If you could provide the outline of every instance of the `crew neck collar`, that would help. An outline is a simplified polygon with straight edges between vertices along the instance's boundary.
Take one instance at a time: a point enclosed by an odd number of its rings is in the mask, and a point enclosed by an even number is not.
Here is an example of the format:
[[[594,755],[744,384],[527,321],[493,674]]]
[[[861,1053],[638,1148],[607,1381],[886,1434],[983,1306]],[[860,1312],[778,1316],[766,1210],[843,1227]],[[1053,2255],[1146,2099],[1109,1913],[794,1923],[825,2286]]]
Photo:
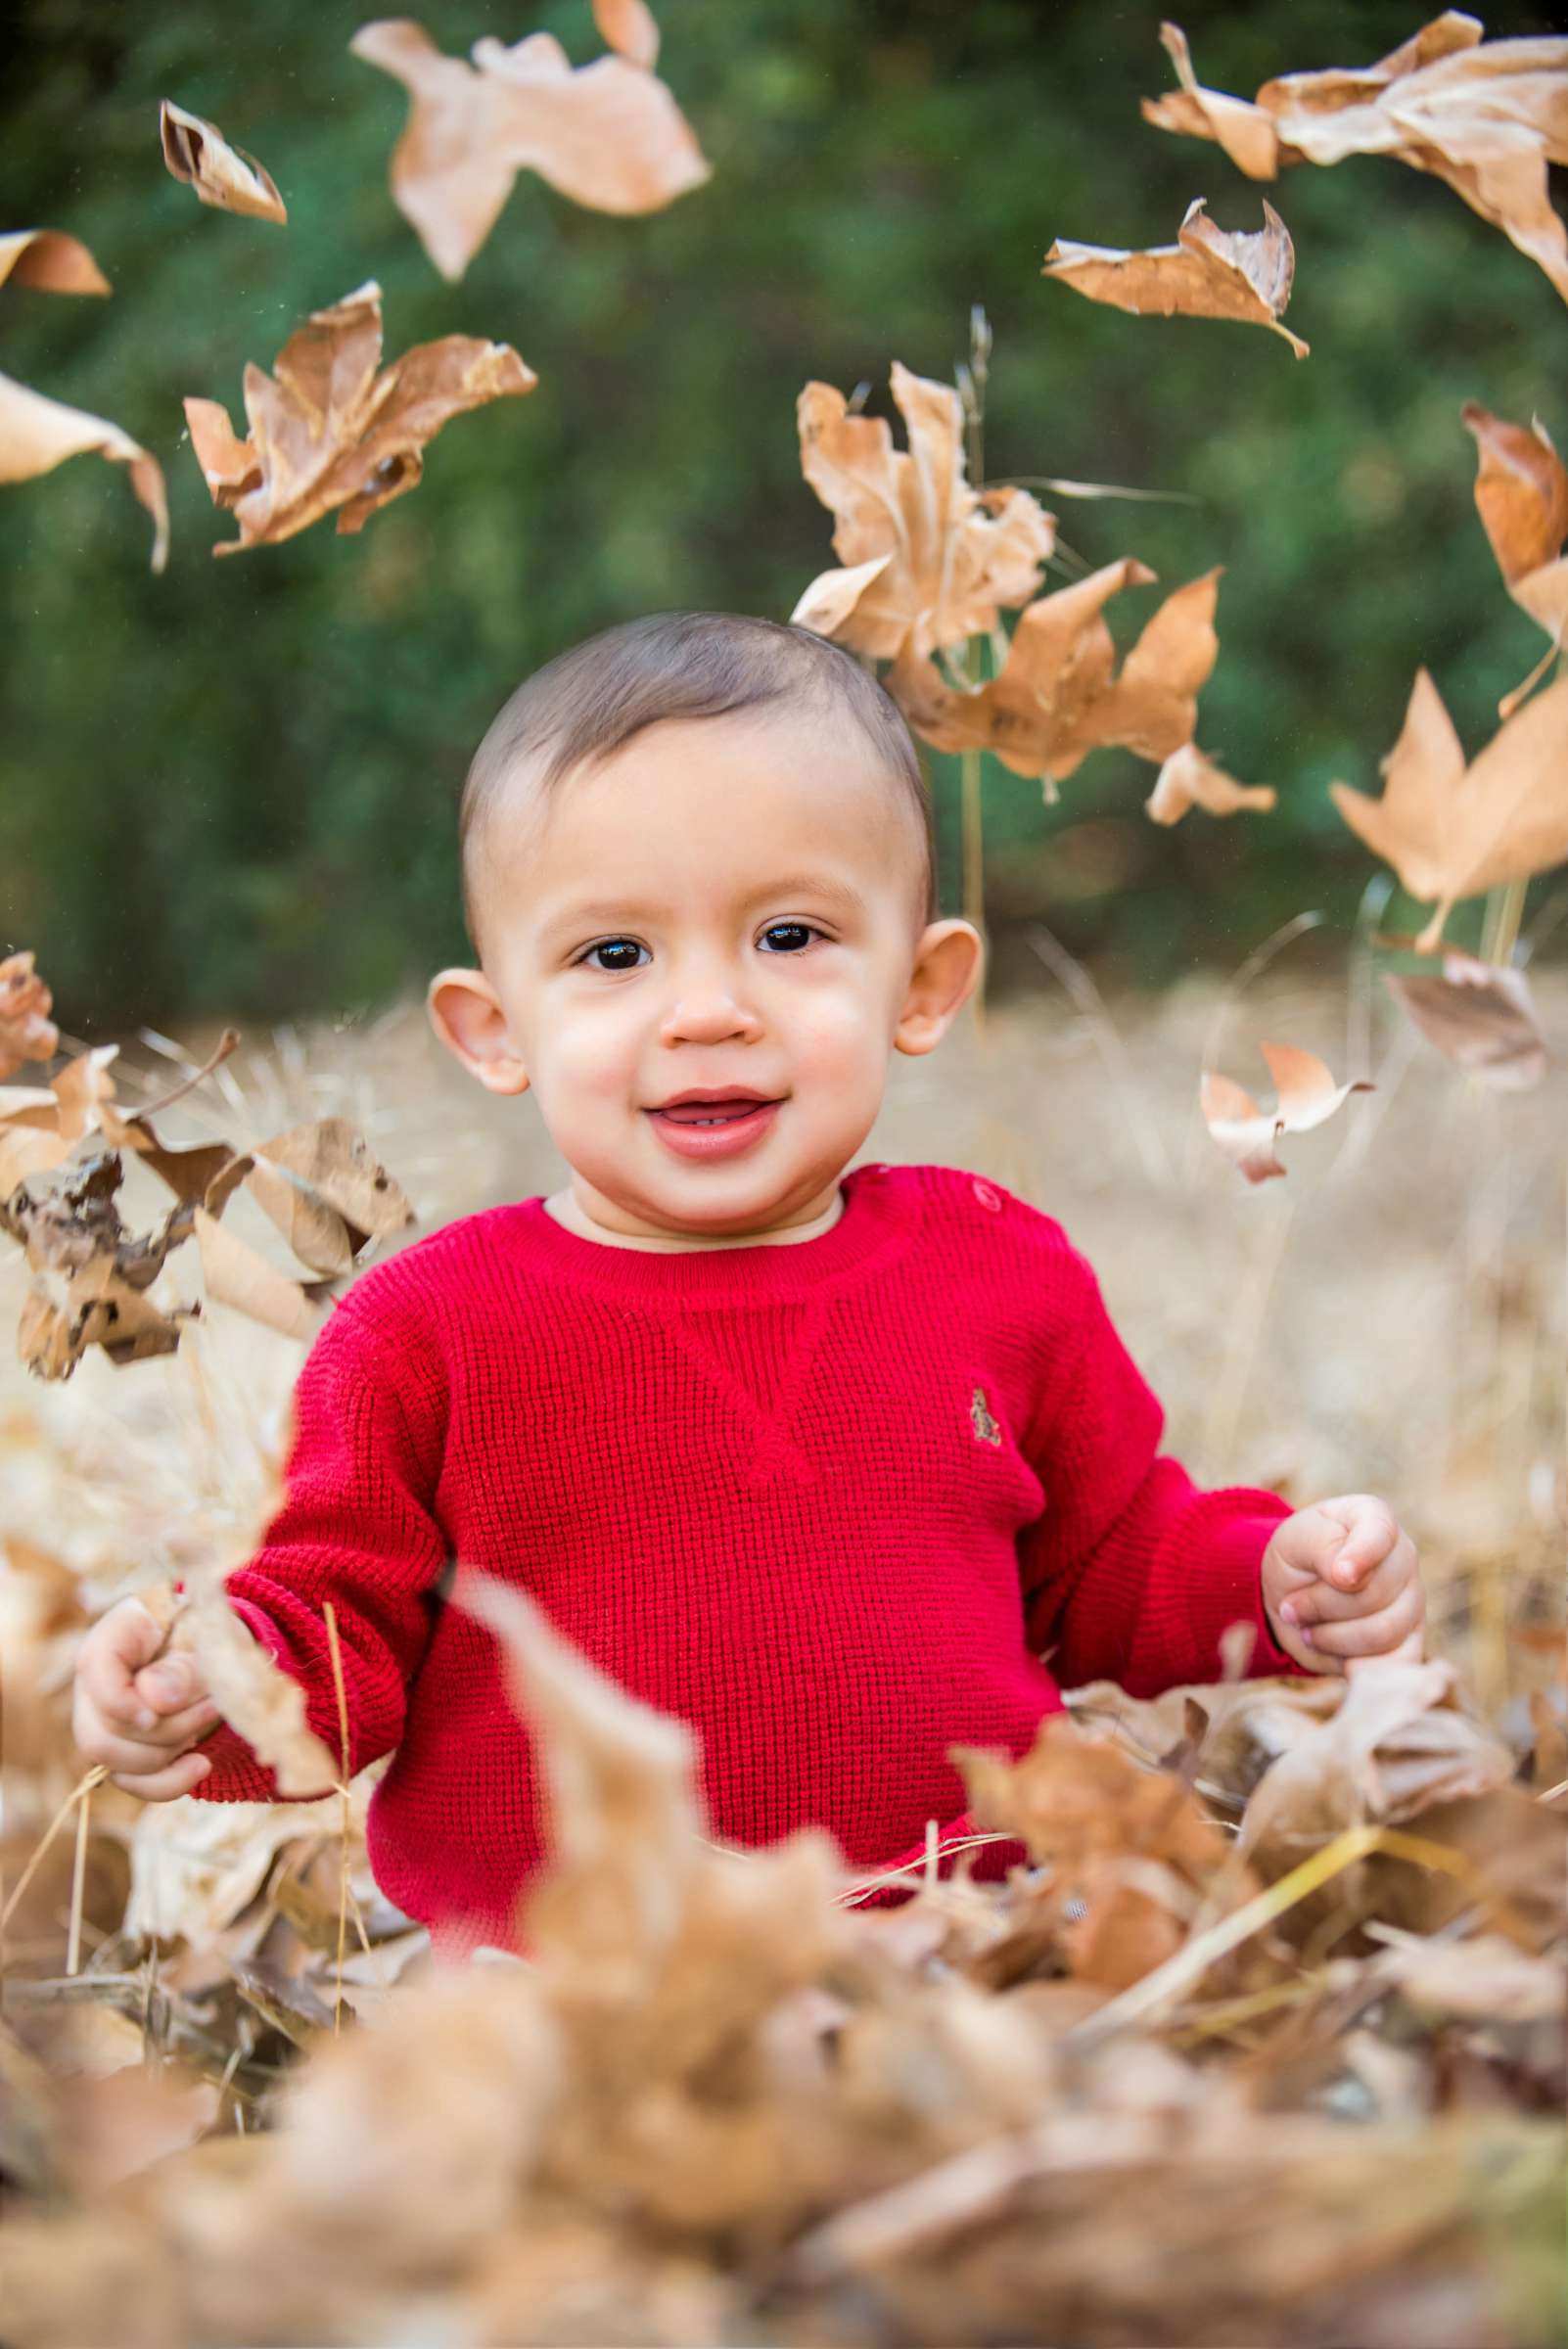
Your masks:
[[[672,1301],[739,1300],[799,1295],[853,1276],[896,1248],[907,1245],[908,1216],[899,1212],[896,1170],[880,1166],[855,1168],[840,1180],[844,1207],[835,1224],[809,1241],[770,1242],[718,1250],[646,1251],[589,1240],[555,1221],[540,1194],[519,1203],[513,1212],[533,1252],[563,1280],[630,1298],[654,1296]]]

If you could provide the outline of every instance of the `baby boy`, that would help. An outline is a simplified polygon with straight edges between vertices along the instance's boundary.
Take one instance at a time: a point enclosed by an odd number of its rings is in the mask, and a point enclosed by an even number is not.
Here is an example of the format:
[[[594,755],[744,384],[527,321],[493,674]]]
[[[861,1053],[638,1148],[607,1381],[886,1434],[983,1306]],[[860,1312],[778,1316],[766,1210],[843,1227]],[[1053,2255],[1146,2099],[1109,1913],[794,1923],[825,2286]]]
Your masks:
[[[714,1832],[744,1846],[825,1824],[858,1872],[908,1864],[932,1819],[963,1828],[954,1743],[1026,1751],[1064,1688],[1108,1676],[1135,1696],[1220,1678],[1224,1628],[1252,1626],[1254,1675],[1350,1671],[1354,1659],[1421,1652],[1424,1606],[1414,1548],[1382,1501],[1356,1494],[1296,1511],[1263,1489],[1201,1490],[1159,1447],[1164,1415],[1107,1316],[1093,1273],[1057,1222],[997,1185],[943,1164],[849,1167],[878,1118],[890,1051],[932,1052],[978,984],[983,942],[967,922],[937,919],[930,813],[915,750],[895,703],[849,653],[798,627],[696,612],[621,625],[557,659],[512,695],[474,759],[461,810],[464,895],[477,967],[440,972],[428,1001],[440,1039],[495,1094],[531,1092],[571,1175],[561,1190],[462,1218],[365,1271],[337,1305],[301,1370],[284,1500],[257,1554],[227,1583],[235,1612],[306,1692],[309,1726],[337,1753],[340,1727],[322,1602],[333,1601],[342,1640],[353,1772],[395,1749],[367,1814],[377,1881],[448,1953],[514,1942],[516,1897],[549,1847],[529,1734],[513,1714],[493,1635],[446,1592],[453,1561],[521,1584],[601,1670],[697,1730]],[[80,1649],[73,1725],[81,1750],[145,1798],[270,1799],[273,1777],[208,1699],[196,1667],[133,1598],[107,1613]],[[975,1873],[997,1872],[1021,1848],[989,1845]]]

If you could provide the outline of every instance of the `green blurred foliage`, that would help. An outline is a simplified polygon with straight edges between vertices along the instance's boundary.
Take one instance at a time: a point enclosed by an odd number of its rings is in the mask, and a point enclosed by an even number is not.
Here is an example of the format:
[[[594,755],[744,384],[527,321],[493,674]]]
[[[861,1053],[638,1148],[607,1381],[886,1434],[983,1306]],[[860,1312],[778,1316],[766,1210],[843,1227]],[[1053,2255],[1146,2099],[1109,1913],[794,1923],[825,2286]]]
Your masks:
[[[1567,433],[1564,307],[1542,272],[1437,181],[1384,159],[1293,169],[1270,191],[1298,246],[1291,322],[1314,355],[1249,327],[1127,317],[1040,278],[1053,237],[1132,247],[1169,242],[1195,194],[1226,229],[1261,226],[1260,194],[1215,148],[1144,126],[1137,99],[1173,86],[1154,6],[1042,7],[1012,0],[662,0],[662,66],[715,167],[710,184],[645,220],[577,209],[528,174],[461,285],[444,284],[388,196],[387,160],[406,113],[402,89],[346,52],[364,11],[330,0],[272,0],[256,11],[23,0],[5,94],[4,220],[81,235],[115,287],[110,301],[0,295],[0,365],[25,383],[116,420],[164,462],[174,529],[167,574],[148,574],[149,526],[118,470],[88,457],[0,495],[5,684],[0,714],[0,944],[34,945],[75,1033],[209,1013],[356,1015],[466,951],[458,909],[452,817],[467,757],[501,701],[528,670],[599,626],[655,608],[732,608],[783,618],[831,554],[831,519],[801,481],[793,409],[806,380],[870,385],[883,414],[891,360],[950,380],[978,301],[995,329],[985,456],[991,480],[1051,475],[1180,493],[1180,504],[1043,499],[1084,562],[1138,553],[1162,577],[1111,618],[1124,643],[1168,587],[1222,562],[1220,663],[1201,702],[1199,741],[1242,778],[1279,787],[1276,814],[1157,829],[1140,812],[1154,770],[1118,750],[1095,755],[1047,808],[1038,786],[986,763],[985,817],[996,984],[1039,974],[1017,929],[1036,914],[1115,979],[1161,984],[1206,960],[1232,962],[1307,903],[1346,925],[1375,868],[1327,801],[1335,775],[1374,790],[1418,665],[1430,667],[1472,752],[1544,645],[1503,592],[1474,512],[1464,399]],[[213,562],[235,525],[212,508],[183,429],[185,394],[219,397],[243,430],[242,368],[271,362],[292,327],[371,277],[384,287],[388,353],[454,330],[512,342],[540,375],[537,392],[455,421],[431,448],[423,486],[348,537],[325,524],[280,546]],[[1273,71],[1371,60],[1415,29],[1420,0],[1268,0],[1184,12],[1201,77],[1245,96]],[[156,110],[169,95],[266,162],[291,207],[287,230],[209,211],[162,169]],[[448,52],[548,25],[580,63],[598,52],[587,0],[501,9],[438,0],[421,20]],[[961,903],[955,764],[934,759],[944,911]],[[1498,9],[1490,38],[1549,30],[1542,12]]]

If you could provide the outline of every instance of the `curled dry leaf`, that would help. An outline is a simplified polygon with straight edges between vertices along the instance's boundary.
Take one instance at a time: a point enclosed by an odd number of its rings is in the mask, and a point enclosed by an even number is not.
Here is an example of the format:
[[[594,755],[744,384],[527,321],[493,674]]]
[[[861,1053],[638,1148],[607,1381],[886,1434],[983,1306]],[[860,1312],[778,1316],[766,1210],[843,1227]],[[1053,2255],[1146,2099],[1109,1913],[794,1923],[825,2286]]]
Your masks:
[[[1502,883],[1542,873],[1568,858],[1568,676],[1560,680],[1510,716],[1468,768],[1456,732],[1430,674],[1423,668],[1417,676],[1399,742],[1380,766],[1387,786],[1377,801],[1338,781],[1330,785],[1331,798],[1347,823],[1376,854],[1393,866],[1403,887],[1420,902],[1435,902],[1437,911],[1415,944],[1419,952],[1435,951],[1453,904]]]
[[[596,27],[607,45],[642,69],[652,71],[657,63],[660,44],[659,26],[646,0],[593,0],[593,11]]]
[[[348,45],[353,54],[404,83],[412,99],[409,120],[392,154],[391,191],[439,272],[456,281],[489,235],[521,169],[532,169],[572,201],[607,212],[635,215],[659,210],[711,176],[711,169],[669,90],[643,62],[610,55],[575,70],[557,39],[541,31],[508,47],[490,37],[474,44],[474,66],[443,55],[421,25],[411,20],[379,20],[361,26]],[[616,26],[640,39],[624,5],[615,12]]]
[[[225,1060],[240,1039],[227,1029],[206,1063],[142,1111],[126,1115],[115,1104],[113,1044],[79,1055],[45,1087],[0,1087],[0,1226],[26,1248],[35,1278],[23,1304],[19,1343],[23,1359],[43,1378],[68,1378],[89,1344],[100,1344],[116,1363],[173,1351],[194,1308],[161,1312],[144,1294],[174,1247],[195,1236],[208,1295],[289,1336],[308,1340],[318,1327],[323,1284],[300,1283],[275,1267],[217,1221],[236,1190],[245,1184],[311,1271],[346,1274],[370,1238],[384,1236],[413,1221],[409,1200],[350,1124],[339,1117],[290,1128],[254,1152],[222,1142],[173,1148],[163,1143],[152,1122]],[[113,1203],[123,1174],[118,1151],[131,1151],[174,1192],[177,1204],[153,1234],[127,1234]],[[92,1132],[112,1146],[89,1163],[77,1183],[38,1202],[22,1187],[25,1176],[57,1168]]]
[[[133,492],[154,522],[153,572],[161,574],[167,557],[168,520],[164,478],[159,462],[119,428],[105,419],[56,401],[0,374],[0,486],[42,477],[72,456],[91,452],[126,466]],[[87,248],[75,239],[57,231],[22,231],[0,237],[0,287],[8,281],[61,294],[104,295],[112,291]]]
[[[1172,826],[1196,805],[1215,816],[1226,816],[1244,809],[1270,810],[1277,803],[1273,787],[1240,785],[1191,741],[1171,754],[1162,766],[1153,791],[1145,805],[1146,812],[1156,822]]]
[[[52,992],[35,972],[35,952],[23,949],[0,960],[0,1082],[9,1079],[24,1062],[45,1062],[54,1056],[59,1044],[58,1030],[47,1016],[52,1008]],[[4,1118],[3,1099],[0,1095],[0,1122]]]
[[[1135,559],[1128,557],[1025,607],[1001,670],[992,682],[966,689],[950,685],[934,663],[903,657],[885,680],[914,729],[942,752],[987,749],[1013,772],[1046,779],[1045,797],[1096,748],[1117,743],[1162,764],[1192,739],[1197,719],[1196,693],[1211,672],[1219,646],[1213,622],[1221,573],[1218,568],[1177,589],[1159,607],[1117,671],[1116,649],[1102,613],[1107,601],[1130,586],[1153,582],[1155,575]]]
[[[1253,1184],[1287,1173],[1275,1154],[1275,1139],[1282,1130],[1305,1131],[1316,1127],[1332,1115],[1352,1092],[1376,1089],[1367,1080],[1336,1084],[1327,1066],[1314,1055],[1295,1047],[1264,1041],[1259,1045],[1276,1084],[1277,1102],[1272,1113],[1262,1113],[1250,1095],[1230,1080],[1212,1072],[1204,1072],[1200,1086],[1201,1111],[1213,1138]]]
[[[1562,648],[1568,626],[1568,473],[1539,418],[1529,430],[1497,417],[1473,402],[1464,404],[1461,418],[1477,441],[1479,463],[1473,495],[1509,595],[1552,637],[1552,651]],[[1500,714],[1508,715],[1520,696],[1507,696]]]
[[[897,451],[888,421],[852,413],[843,394],[822,382],[807,383],[797,403],[804,477],[837,521],[832,543],[843,567],[823,574],[807,588],[790,620],[876,659],[919,659],[997,626],[1000,609],[1024,604],[1038,587],[1040,566],[1055,546],[1055,520],[1024,489],[999,487],[978,492],[966,481],[963,407],[957,389],[917,376],[896,360],[890,378],[893,397],[905,424],[909,448]]]
[[[1547,162],[1568,163],[1568,114],[1563,99],[1568,38],[1547,36],[1485,43],[1478,19],[1449,10],[1372,66],[1283,74],[1263,84],[1251,103],[1206,89],[1197,81],[1185,36],[1175,23],[1161,24],[1161,40],[1176,69],[1180,91],[1141,105],[1144,118],[1160,128],[1214,140],[1253,179],[1273,180],[1281,167],[1305,161],[1328,166],[1356,154],[1386,154],[1444,180],[1484,219],[1501,229],[1568,300],[1568,228],[1549,203]]]
[[[125,466],[133,492],[155,522],[151,570],[161,574],[167,560],[168,521],[163,472],[156,459],[113,422],[51,399],[0,374],[0,484],[16,484],[38,478],[73,456],[92,452]]]
[[[289,1797],[322,1795],[338,1784],[340,1764],[306,1725],[305,1690],[300,1682],[282,1672],[224,1597],[220,1588],[196,1595],[176,1618],[170,1645],[196,1654],[208,1687],[225,1722],[247,1741],[260,1762],[275,1772],[278,1794]]]
[[[1488,963],[1452,947],[1444,951],[1441,976],[1384,974],[1386,986],[1427,1038],[1443,1053],[1497,1090],[1525,1090],[1541,1082],[1549,1056],[1524,972]]]
[[[242,535],[213,548],[218,556],[286,539],[338,509],[338,532],[357,532],[374,512],[419,484],[424,447],[452,417],[502,396],[527,393],[538,380],[511,346],[456,335],[416,346],[382,370],[381,289],[372,280],[297,330],[277,356],[275,379],[252,363],[245,371],[244,394],[251,435],[238,440],[220,403],[193,397],[184,402],[193,444],[215,504],[236,514]]]
[[[0,234],[0,285],[10,282],[59,294],[108,295],[113,291],[87,247],[71,235],[54,230],[30,230]]]
[[[19,1357],[34,1374],[46,1379],[69,1379],[89,1345],[98,1344],[116,1365],[174,1351],[191,1309],[177,1308],[165,1314],[145,1294],[161,1270],[168,1252],[186,1235],[171,1216],[160,1232],[134,1236],[122,1226],[113,1200],[122,1178],[119,1161],[103,1153],[86,1164],[77,1182],[39,1201],[20,1187],[0,1207],[0,1226],[23,1245],[34,1279],[24,1298],[18,1338]]]
[[[193,186],[202,204],[280,224],[287,222],[287,211],[273,179],[256,159],[231,146],[214,124],[191,114],[166,99],[161,106],[160,129],[165,164],[175,179]]]
[[[1206,216],[1206,199],[1199,198],[1187,208],[1175,245],[1133,252],[1056,240],[1041,272],[1091,299],[1137,314],[1220,318],[1264,325],[1287,340],[1298,358],[1308,355],[1311,346],[1279,323],[1290,297],[1294,270],[1294,247],[1282,219],[1265,201],[1266,227],[1260,232],[1222,232]]]

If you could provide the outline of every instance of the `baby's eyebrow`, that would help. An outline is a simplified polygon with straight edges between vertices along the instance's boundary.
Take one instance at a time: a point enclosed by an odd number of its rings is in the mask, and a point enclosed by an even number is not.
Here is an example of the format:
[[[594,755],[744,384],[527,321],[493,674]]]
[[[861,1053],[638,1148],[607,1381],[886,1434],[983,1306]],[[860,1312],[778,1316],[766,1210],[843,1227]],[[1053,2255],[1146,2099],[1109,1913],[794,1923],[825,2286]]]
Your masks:
[[[862,895],[850,884],[824,875],[794,873],[774,878],[752,893],[743,901],[746,909],[766,899],[799,893],[839,904],[848,911],[864,912],[867,904]],[[588,923],[631,918],[651,908],[638,900],[600,900],[575,905],[554,916],[547,926],[548,933]]]

